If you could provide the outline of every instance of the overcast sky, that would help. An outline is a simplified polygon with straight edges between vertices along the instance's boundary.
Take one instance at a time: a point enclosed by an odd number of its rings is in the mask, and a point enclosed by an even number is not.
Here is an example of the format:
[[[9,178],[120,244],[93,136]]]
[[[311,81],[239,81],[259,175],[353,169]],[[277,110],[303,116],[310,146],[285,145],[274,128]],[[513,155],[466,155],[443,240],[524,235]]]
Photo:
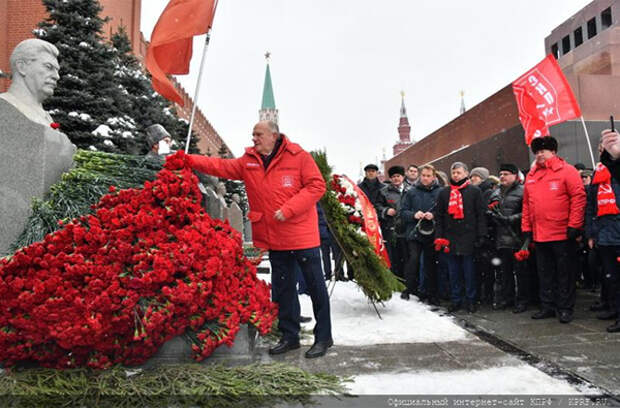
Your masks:
[[[392,156],[392,147],[398,138],[399,108],[403,89],[413,139],[418,141],[459,115],[460,89],[464,90],[466,107],[470,108],[501,89],[544,58],[544,39],[552,30],[590,2],[586,0],[444,0],[220,0],[216,14],[198,103],[208,119],[236,156],[242,155],[244,146],[251,145],[251,130],[258,118],[265,72],[264,52],[271,51],[271,69],[276,105],[279,110],[281,130],[307,150],[325,148],[335,171],[356,178],[360,175],[360,165],[380,160],[384,150],[388,158]],[[147,40],[168,0],[148,0],[142,2],[142,29]],[[194,90],[205,36],[196,39],[190,75],[177,77],[192,96]]]

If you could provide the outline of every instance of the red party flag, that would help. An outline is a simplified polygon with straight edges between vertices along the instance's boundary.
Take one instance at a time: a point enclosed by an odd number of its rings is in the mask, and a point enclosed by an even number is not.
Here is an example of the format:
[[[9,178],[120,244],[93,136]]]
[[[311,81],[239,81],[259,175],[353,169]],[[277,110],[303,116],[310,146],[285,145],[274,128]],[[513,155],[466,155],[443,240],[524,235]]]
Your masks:
[[[581,116],[581,112],[574,95],[562,71],[553,55],[549,54],[545,59],[512,83],[514,93],[519,111],[519,118],[525,131],[525,143],[529,146],[533,138],[550,135],[548,127]]]
[[[363,191],[350,179],[346,175],[342,175],[353,187],[359,198],[362,209],[364,229],[371,244],[373,245],[376,255],[383,259],[387,267],[391,267],[391,265],[387,251],[383,239],[380,227],[379,220],[374,207]]]
[[[173,74],[188,74],[189,66],[192,55],[193,36],[207,33],[211,28],[218,0],[171,0],[161,15],[152,33],[150,43],[147,51],[146,62],[147,70],[151,73],[153,89],[166,98],[182,106],[184,105],[183,100],[167,76]]]

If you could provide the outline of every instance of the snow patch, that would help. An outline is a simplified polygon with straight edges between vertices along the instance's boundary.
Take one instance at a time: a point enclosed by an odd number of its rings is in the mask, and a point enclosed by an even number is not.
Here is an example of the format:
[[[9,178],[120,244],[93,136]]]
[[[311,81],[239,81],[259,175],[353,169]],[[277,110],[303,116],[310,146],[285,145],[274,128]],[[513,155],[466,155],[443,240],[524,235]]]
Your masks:
[[[481,370],[461,370],[442,372],[421,371],[415,372],[396,372],[354,376],[354,383],[348,386],[352,394],[359,395],[370,395],[437,394],[452,395],[517,394],[555,395],[580,394],[580,390],[573,387],[563,380],[556,379],[528,365],[520,365],[508,367],[497,367]]]
[[[69,113],[68,116],[76,118],[78,118],[83,121],[88,122],[92,121],[92,118],[89,114],[85,113],[80,113],[73,111]]]
[[[453,317],[441,316],[431,311],[431,307],[418,301],[414,297],[411,301],[400,300],[400,293],[394,293],[392,298],[381,305],[377,303],[377,308],[383,319],[378,318],[374,308],[357,284],[350,282],[336,282],[330,301],[330,305],[333,321],[338,323],[332,324],[332,335],[336,344],[349,346],[408,343],[424,343],[458,341],[472,339],[471,335],[453,322]],[[304,316],[313,316],[310,296],[300,296],[301,311]]]
[[[94,151],[98,151],[98,150],[95,146],[91,145],[89,146],[89,150]]]
[[[93,131],[90,133],[96,136],[105,137],[113,137],[109,135],[112,130],[108,125],[103,124],[101,125],[100,125]]]
[[[107,139],[103,141],[104,145],[111,147],[115,147],[114,143],[111,140]]]

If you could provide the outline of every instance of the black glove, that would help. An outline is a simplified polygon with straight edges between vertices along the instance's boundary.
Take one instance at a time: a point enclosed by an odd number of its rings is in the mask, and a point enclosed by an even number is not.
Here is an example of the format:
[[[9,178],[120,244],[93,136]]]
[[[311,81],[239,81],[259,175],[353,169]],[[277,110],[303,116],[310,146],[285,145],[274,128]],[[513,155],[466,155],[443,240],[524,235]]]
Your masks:
[[[567,231],[568,240],[574,240],[580,236],[581,235],[581,231],[578,229],[570,227],[569,228],[568,226]]]
[[[492,215],[493,218],[497,221],[504,223],[508,223],[509,221],[509,216],[504,215],[498,212],[493,212]]]

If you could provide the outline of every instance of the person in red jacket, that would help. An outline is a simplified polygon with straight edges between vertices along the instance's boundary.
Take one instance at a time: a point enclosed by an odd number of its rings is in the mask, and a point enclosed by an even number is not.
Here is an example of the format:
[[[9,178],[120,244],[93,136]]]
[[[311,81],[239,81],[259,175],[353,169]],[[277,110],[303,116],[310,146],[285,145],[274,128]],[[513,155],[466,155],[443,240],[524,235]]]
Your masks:
[[[578,171],[557,155],[558,144],[555,138],[548,136],[533,139],[531,148],[536,157],[536,161],[526,178],[523,197],[522,230],[525,235],[533,239],[536,247],[536,257],[540,288],[541,310],[533,315],[532,319],[541,319],[553,317],[557,314],[561,323],[568,323],[572,321],[575,298],[575,280],[573,269],[570,265],[569,254],[575,252],[575,240],[580,237],[580,230],[583,226],[586,201],[585,190]]]
[[[329,300],[321,266],[319,231],[316,204],[326,190],[324,179],[310,154],[279,132],[278,125],[270,121],[261,121],[255,125],[252,135],[253,147],[246,148],[245,154],[237,159],[225,159],[190,155],[190,162],[193,169],[222,178],[244,180],[250,208],[248,216],[252,224],[252,233],[254,245],[259,248],[268,250],[272,273],[272,300],[279,304],[278,327],[282,335],[278,344],[269,350],[269,354],[279,354],[299,348],[300,308],[296,287],[295,263],[299,264],[312,301],[316,325],[314,329],[315,343],[305,354],[306,358],[322,357],[333,344],[332,338]]]

